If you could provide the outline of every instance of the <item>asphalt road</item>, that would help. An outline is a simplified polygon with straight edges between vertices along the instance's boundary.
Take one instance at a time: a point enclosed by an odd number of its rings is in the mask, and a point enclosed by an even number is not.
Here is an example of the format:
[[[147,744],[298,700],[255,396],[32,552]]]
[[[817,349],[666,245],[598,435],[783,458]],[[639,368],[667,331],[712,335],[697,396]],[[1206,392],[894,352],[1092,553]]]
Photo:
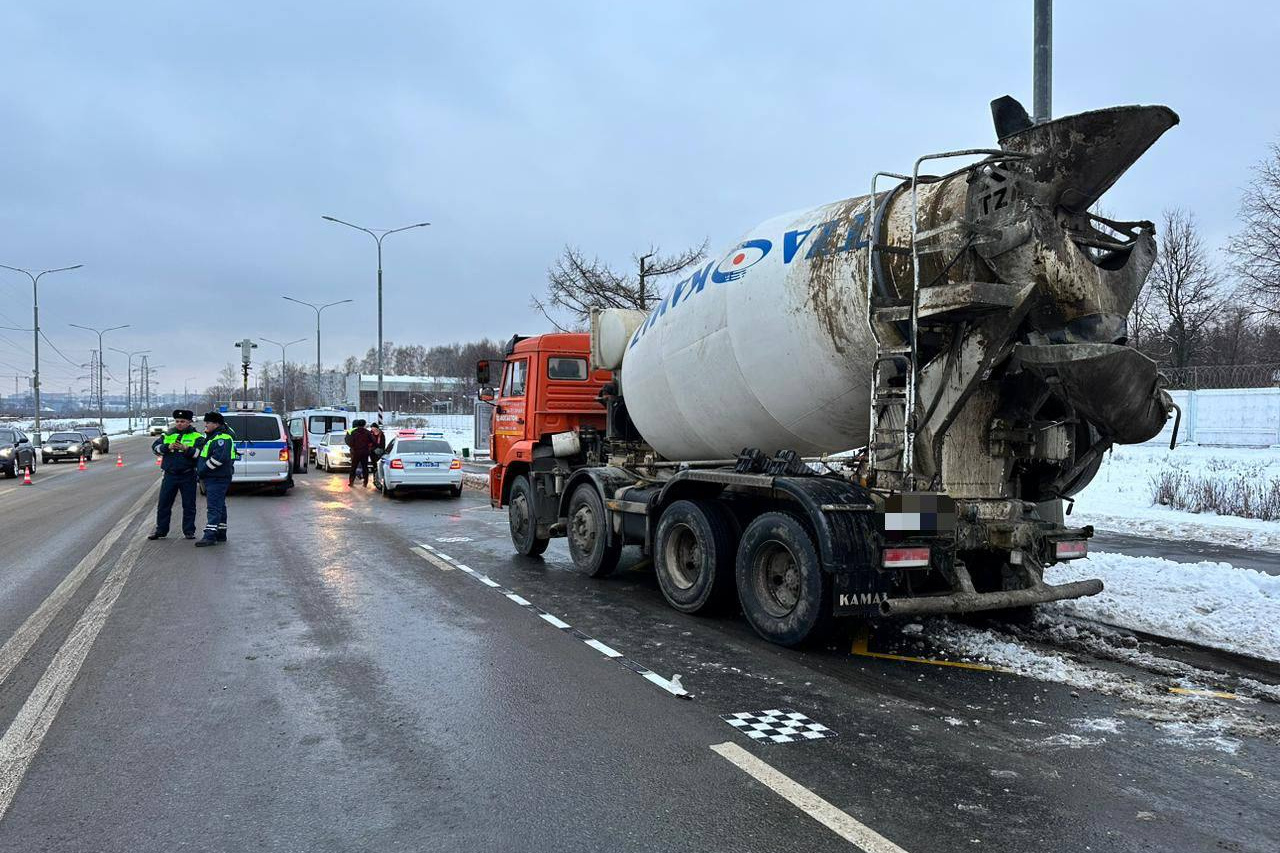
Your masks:
[[[200,550],[180,538],[146,543],[158,475],[140,438],[118,442],[128,462],[42,468],[33,486],[0,481],[0,786],[0,850],[29,851],[650,851],[1150,851],[1274,851],[1280,819],[1280,750],[1267,727],[1280,722],[1274,703],[1186,697],[1203,726],[1225,737],[1187,740],[1168,707],[1003,673],[849,654],[848,643],[804,653],[760,642],[737,617],[689,618],[666,608],[643,561],[600,581],[573,574],[562,542],[536,560],[512,555],[503,514],[490,510],[478,493],[393,501],[347,485],[345,476],[313,472],[287,497],[232,494],[228,545]],[[792,708],[834,732],[835,737],[768,745],[751,741],[721,715]],[[1099,665],[1153,694],[1167,692],[1161,675],[1110,660]],[[676,673],[692,700],[667,691]]]

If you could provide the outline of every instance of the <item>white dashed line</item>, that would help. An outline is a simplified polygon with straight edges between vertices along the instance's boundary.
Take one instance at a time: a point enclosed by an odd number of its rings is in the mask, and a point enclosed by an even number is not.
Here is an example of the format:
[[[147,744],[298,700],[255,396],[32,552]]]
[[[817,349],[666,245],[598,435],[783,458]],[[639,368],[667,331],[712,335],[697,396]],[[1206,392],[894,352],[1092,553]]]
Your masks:
[[[731,741],[710,746],[712,750],[850,843],[866,853],[907,853],[903,849],[852,817],[812,791],[801,785]]]

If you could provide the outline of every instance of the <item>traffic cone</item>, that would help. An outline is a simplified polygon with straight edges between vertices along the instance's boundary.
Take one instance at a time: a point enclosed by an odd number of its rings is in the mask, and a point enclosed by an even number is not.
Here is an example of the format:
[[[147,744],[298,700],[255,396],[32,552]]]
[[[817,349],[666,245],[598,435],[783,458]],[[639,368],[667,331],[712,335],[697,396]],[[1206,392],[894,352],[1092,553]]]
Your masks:
[[[24,474],[23,485],[32,485],[32,480],[29,467],[24,467]]]
[[[80,456],[78,470],[83,471],[87,470],[84,456]]]
[[[116,465],[117,469],[118,468],[124,467],[123,459],[122,457],[122,453],[118,453]]]

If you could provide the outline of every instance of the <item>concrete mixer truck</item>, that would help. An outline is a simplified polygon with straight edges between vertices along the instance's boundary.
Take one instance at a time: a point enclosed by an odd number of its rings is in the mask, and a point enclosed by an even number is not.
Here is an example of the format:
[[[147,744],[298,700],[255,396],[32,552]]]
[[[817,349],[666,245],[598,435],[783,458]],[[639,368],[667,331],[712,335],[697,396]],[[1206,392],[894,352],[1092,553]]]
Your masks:
[[[1115,107],[1033,124],[1020,104],[1008,97],[992,102],[998,146],[920,157],[910,172],[875,174],[869,193],[771,219],[674,285],[650,311],[607,310],[592,314],[590,333],[513,337],[502,363],[476,366],[483,397],[494,402],[490,499],[508,510],[511,538],[520,554],[539,555],[552,537],[565,536],[575,567],[594,578],[612,572],[625,545],[651,555],[661,593],[677,611],[701,613],[736,604],[759,635],[786,646],[820,637],[836,618],[1027,609],[1035,604],[1098,593],[1100,580],[1047,585],[1045,566],[1086,556],[1092,527],[1066,527],[1060,507],[1093,479],[1108,447],[1149,440],[1177,413],[1152,361],[1126,345],[1126,318],[1156,256],[1151,222],[1111,220],[1089,212],[1096,201],[1179,118],[1164,106]],[[925,166],[961,156],[965,165],[935,174]]]

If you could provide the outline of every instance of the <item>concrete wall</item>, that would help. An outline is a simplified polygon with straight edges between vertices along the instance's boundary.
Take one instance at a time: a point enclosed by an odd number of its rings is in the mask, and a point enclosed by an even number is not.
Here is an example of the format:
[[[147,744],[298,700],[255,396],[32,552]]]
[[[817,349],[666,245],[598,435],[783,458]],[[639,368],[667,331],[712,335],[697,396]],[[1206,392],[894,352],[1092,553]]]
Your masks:
[[[1179,433],[1179,442],[1219,446],[1264,446],[1280,445],[1280,388],[1267,388],[1183,390],[1169,392],[1174,401],[1182,410],[1183,415]],[[1147,444],[1168,444],[1173,424],[1172,418],[1160,435]]]

